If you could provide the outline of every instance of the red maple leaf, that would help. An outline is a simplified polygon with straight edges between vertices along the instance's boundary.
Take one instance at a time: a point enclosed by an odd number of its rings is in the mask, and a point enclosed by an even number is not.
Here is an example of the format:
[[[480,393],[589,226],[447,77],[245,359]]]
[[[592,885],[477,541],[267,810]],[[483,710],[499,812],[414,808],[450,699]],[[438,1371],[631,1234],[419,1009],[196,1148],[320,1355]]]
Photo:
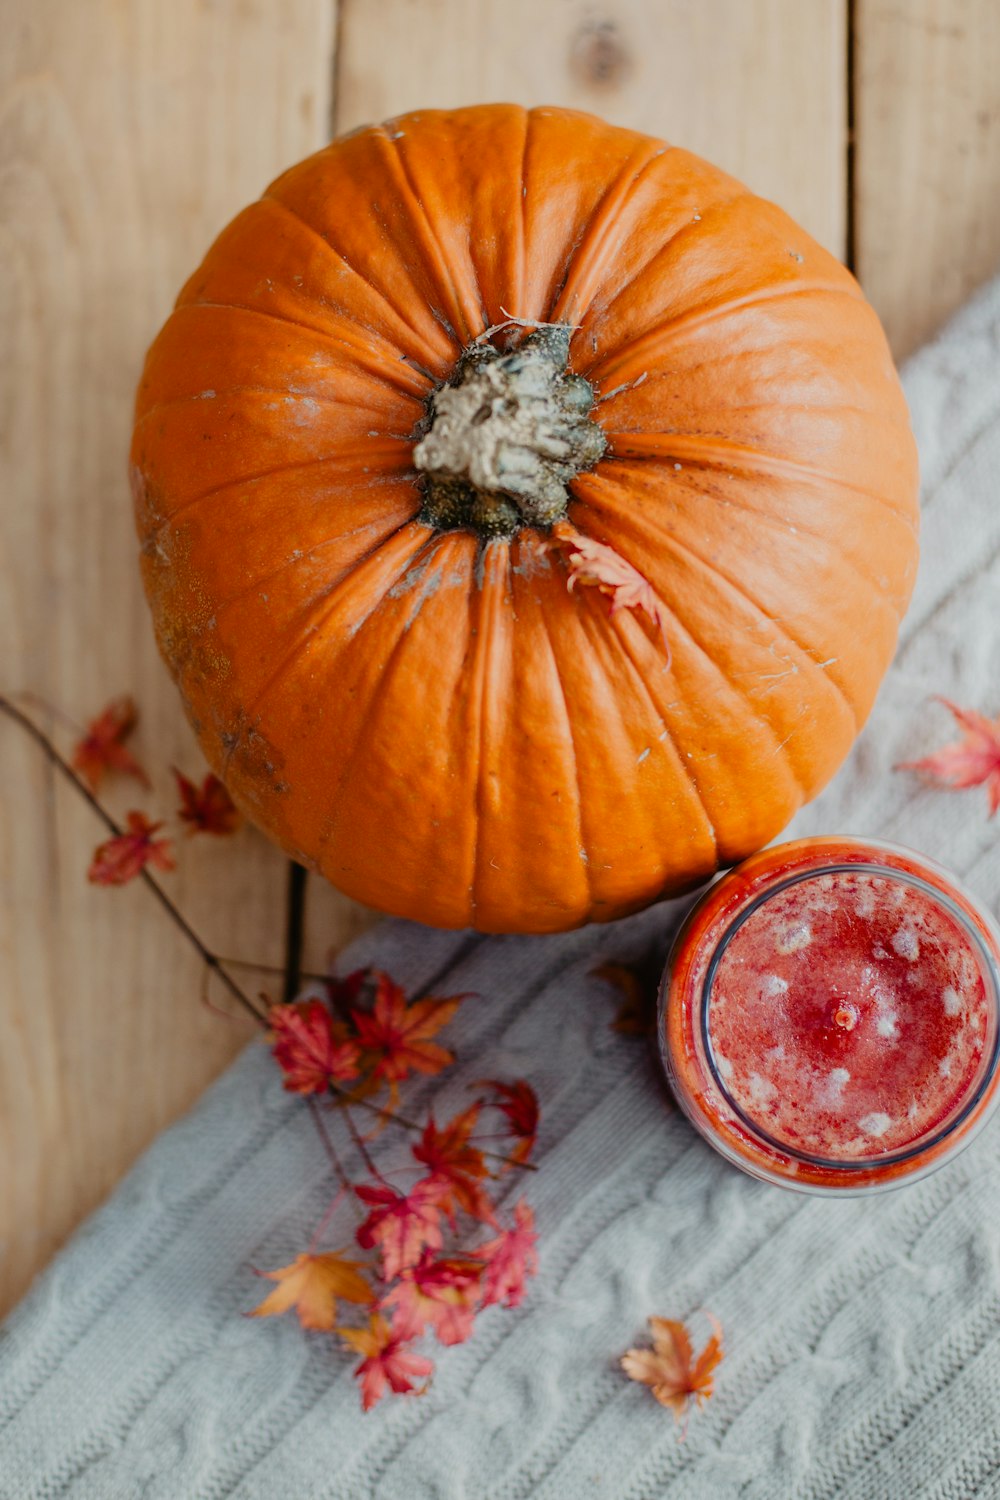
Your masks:
[[[339,1336],[353,1349],[364,1356],[354,1373],[361,1385],[363,1410],[368,1411],[380,1400],[388,1385],[397,1394],[423,1394],[426,1386],[416,1387],[415,1382],[429,1376],[434,1369],[432,1360],[410,1351],[408,1337],[397,1330],[381,1313],[373,1313],[367,1328],[338,1328]]]
[[[431,1179],[422,1179],[405,1195],[386,1183],[357,1185],[354,1192],[371,1210],[356,1232],[357,1242],[367,1250],[378,1244],[382,1254],[384,1280],[393,1280],[403,1269],[417,1263],[425,1246],[440,1250],[442,1243],[440,1220],[440,1186]]]
[[[325,980],[325,989],[331,1009],[342,1015],[346,1018],[368,981],[369,971],[360,967],[343,978],[331,976]]]
[[[404,1337],[416,1337],[428,1325],[432,1326],[441,1344],[452,1345],[465,1341],[472,1332],[483,1269],[482,1261],[455,1256],[436,1259],[430,1250],[425,1249],[417,1265],[403,1269],[396,1285],[383,1301],[383,1306],[395,1306],[394,1325]]]
[[[524,1164],[529,1160],[535,1146],[539,1121],[539,1104],[534,1089],[524,1080],[517,1080],[513,1083],[485,1079],[472,1086],[490,1088],[495,1096],[490,1102],[507,1117],[509,1134],[516,1142],[509,1154],[508,1163],[504,1170],[515,1163]]]
[[[357,1043],[346,1036],[344,1025],[336,1023],[324,1003],[315,999],[272,1006],[268,1014],[273,1056],[284,1074],[283,1084],[286,1090],[306,1095],[326,1092],[333,1082],[343,1082],[358,1076],[360,1052]]]
[[[920,760],[900,763],[896,768],[916,771],[955,791],[985,784],[988,797],[989,817],[995,815],[1000,808],[1000,717],[991,720],[974,710],[963,709],[946,698],[938,698],[940,702],[950,711],[964,732],[961,739]]]
[[[151,784],[144,770],[124,744],[136,725],[137,715],[135,704],[130,696],[125,695],[113,701],[89,724],[85,733],[73,750],[72,765],[80,774],[92,791],[96,792],[106,772],[115,771],[132,776],[147,787]]]
[[[187,826],[188,834],[203,832],[219,835],[234,833],[240,822],[240,817],[225,786],[214,774],[208,773],[199,787],[176,768],[173,769],[181,799],[178,816]]]
[[[672,1410],[678,1422],[687,1415],[692,1401],[700,1405],[713,1394],[715,1370],[723,1358],[722,1329],[715,1317],[707,1315],[713,1328],[713,1335],[695,1361],[688,1332],[682,1322],[654,1317],[648,1318],[654,1349],[631,1349],[620,1359],[621,1366],[630,1379],[649,1386],[657,1401]]]
[[[88,881],[101,885],[123,885],[138,876],[148,864],[162,871],[170,871],[175,867],[169,839],[154,839],[154,834],[163,826],[162,822],[151,822],[143,813],[133,810],[126,814],[127,833],[116,836],[97,847],[88,871]]]
[[[533,1213],[529,1205],[521,1199],[515,1206],[515,1227],[502,1231],[498,1237],[476,1248],[476,1255],[487,1262],[484,1282],[483,1307],[503,1301],[508,1308],[518,1307],[525,1294],[525,1278],[537,1274],[538,1262]]]
[[[493,1203],[480,1181],[489,1175],[481,1150],[470,1144],[469,1138],[478,1121],[480,1109],[478,1101],[439,1129],[431,1114],[419,1142],[412,1147],[414,1158],[428,1167],[431,1180],[439,1185],[439,1204],[454,1225],[456,1207],[460,1208],[474,1217],[492,1224],[496,1223]]]
[[[647,579],[612,547],[568,529],[555,532],[555,543],[569,552],[567,588],[571,591],[578,585],[595,586],[611,600],[610,613],[612,617],[622,608],[642,611],[659,630],[669,666],[670,650],[666,632],[668,613]]]
[[[360,1043],[374,1058],[373,1076],[394,1084],[404,1079],[413,1071],[429,1075],[435,1074],[455,1060],[452,1052],[428,1039],[452,1018],[465,995],[446,998],[427,998],[407,1004],[404,991],[385,974],[379,971],[371,971],[376,988],[372,1011],[353,1009],[351,1013]]]

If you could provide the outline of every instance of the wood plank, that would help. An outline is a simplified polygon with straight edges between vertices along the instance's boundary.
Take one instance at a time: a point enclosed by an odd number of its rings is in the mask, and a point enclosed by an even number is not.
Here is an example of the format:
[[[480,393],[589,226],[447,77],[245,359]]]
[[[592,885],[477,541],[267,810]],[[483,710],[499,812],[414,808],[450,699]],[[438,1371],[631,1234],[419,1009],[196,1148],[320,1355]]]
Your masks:
[[[1000,7],[990,0],[857,0],[855,55],[856,179],[856,259],[860,280],[882,316],[898,359],[924,341],[976,286],[1000,269]]]
[[[287,0],[267,7],[238,0],[118,0],[112,5],[78,5],[69,0],[1,0],[4,46],[0,60],[0,319],[8,343],[0,370],[0,497],[5,513],[0,627],[7,688],[30,688],[81,721],[115,693],[132,690],[144,716],[136,747],[155,777],[154,795],[123,784],[112,789],[112,806],[172,810],[169,764],[197,770],[200,758],[154,644],[139,581],[126,478],[131,402],[143,351],[212,235],[285,164],[321,144],[327,133],[334,15],[331,0]],[[199,1004],[200,968],[144,889],[97,890],[83,876],[100,830],[91,814],[6,722],[1,722],[0,949],[4,1046],[0,1051],[0,1305],[9,1305],[80,1217],[100,1199],[151,1136],[189,1103],[248,1035],[244,1024],[222,1021]],[[287,863],[256,834],[245,830],[234,844],[202,840],[183,850],[178,874],[164,877],[181,906],[217,950],[283,963]]]
[[[592,111],[618,122],[677,142],[721,164],[784,206],[837,255],[845,249],[847,49],[846,0],[624,0],[609,0],[597,10],[589,0],[566,0],[546,5],[534,0],[342,0],[335,119],[338,131],[415,108],[512,99],[527,105],[550,103]],[[353,923],[363,926],[372,918],[360,908],[349,908],[326,884],[311,877],[307,887],[304,963],[321,968]]]

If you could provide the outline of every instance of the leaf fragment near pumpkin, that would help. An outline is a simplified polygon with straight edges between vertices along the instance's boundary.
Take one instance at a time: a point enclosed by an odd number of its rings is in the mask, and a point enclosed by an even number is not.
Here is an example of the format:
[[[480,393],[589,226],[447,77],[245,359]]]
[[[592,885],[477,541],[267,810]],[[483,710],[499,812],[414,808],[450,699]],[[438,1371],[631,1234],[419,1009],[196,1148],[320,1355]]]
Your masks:
[[[669,665],[671,654],[666,632],[667,612],[647,579],[613,548],[581,534],[559,528],[555,534],[556,544],[568,553],[568,572],[567,587],[571,592],[578,586],[594,586],[611,599],[610,613],[612,617],[621,609],[631,609],[644,613],[659,631]]]

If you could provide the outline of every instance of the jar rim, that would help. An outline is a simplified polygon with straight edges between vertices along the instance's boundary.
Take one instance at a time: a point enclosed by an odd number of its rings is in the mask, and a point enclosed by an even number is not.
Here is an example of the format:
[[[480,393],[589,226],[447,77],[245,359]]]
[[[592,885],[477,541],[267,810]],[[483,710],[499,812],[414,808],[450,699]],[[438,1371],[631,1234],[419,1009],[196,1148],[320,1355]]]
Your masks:
[[[789,873],[775,884],[759,892],[731,916],[717,940],[698,995],[700,1037],[709,1075],[728,1106],[743,1126],[761,1144],[787,1158],[815,1169],[852,1173],[871,1173],[873,1169],[896,1167],[935,1151],[973,1115],[990,1089],[1000,1066],[1000,968],[984,937],[963,907],[945,890],[914,871],[872,861],[833,861]],[[987,986],[987,1000],[993,1022],[993,1044],[986,1066],[976,1086],[960,1107],[933,1133],[898,1151],[848,1158],[829,1157],[806,1152],[773,1135],[747,1113],[731,1093],[716,1060],[709,1027],[709,1004],[715,976],[729,943],[748,919],[771,899],[794,885],[828,875],[863,874],[915,887],[938,904],[955,921],[976,953],[981,974]],[[860,838],[849,838],[854,844],[901,854],[933,866],[933,861],[913,850]],[[799,842],[822,844],[825,839],[789,841],[787,848]]]

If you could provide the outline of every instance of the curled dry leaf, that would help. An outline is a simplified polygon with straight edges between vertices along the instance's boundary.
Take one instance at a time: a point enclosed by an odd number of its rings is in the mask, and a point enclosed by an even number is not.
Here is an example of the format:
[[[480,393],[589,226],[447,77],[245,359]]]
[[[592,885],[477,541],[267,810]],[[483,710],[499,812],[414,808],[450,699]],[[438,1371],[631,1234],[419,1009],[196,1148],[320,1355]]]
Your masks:
[[[212,773],[207,774],[199,787],[176,768],[173,768],[181,800],[177,815],[186,826],[189,834],[203,832],[218,835],[232,834],[239,826],[240,816],[224,784]]]
[[[508,1123],[508,1133],[515,1143],[508,1156],[508,1161],[503,1170],[509,1170],[512,1165],[527,1163],[535,1147],[539,1122],[539,1103],[534,1089],[522,1078],[510,1084],[499,1080],[482,1079],[471,1086],[490,1089],[494,1096],[489,1102],[506,1116]]]
[[[423,1394],[428,1386],[417,1387],[416,1382],[432,1375],[434,1366],[430,1359],[412,1352],[409,1346],[409,1336],[401,1332],[380,1313],[372,1313],[368,1328],[338,1328],[339,1337],[364,1358],[354,1372],[361,1384],[363,1410],[368,1411],[380,1400],[387,1387],[397,1394]]]
[[[93,792],[97,791],[105,773],[115,771],[131,776],[147,787],[151,785],[145,771],[125,745],[137,722],[137,710],[131,697],[126,695],[110,702],[101,713],[90,722],[85,733],[73,749],[72,764]]]
[[[963,738],[920,760],[900,763],[896,769],[915,771],[950,789],[957,790],[982,785],[987,789],[989,816],[994,816],[1000,808],[1000,717],[992,720],[974,710],[964,709],[944,697],[937,699],[951,712],[963,732]]]
[[[694,1359],[690,1338],[683,1322],[651,1317],[649,1323],[653,1344],[653,1349],[630,1349],[621,1358],[621,1365],[629,1379],[649,1386],[657,1401],[672,1410],[677,1421],[687,1418],[692,1401],[700,1405],[713,1394],[715,1371],[724,1356],[721,1324],[710,1314],[706,1314],[714,1332],[698,1357]]]
[[[324,1003],[316,998],[291,1004],[273,1006],[268,1015],[272,1053],[283,1073],[283,1083],[286,1090],[306,1095],[326,1092],[333,1083],[345,1082],[358,1076],[360,1051],[357,1043],[348,1036],[344,1025],[335,1021]]]
[[[620,994],[620,1004],[610,1025],[612,1029],[624,1035],[651,1036],[655,1033],[658,993],[664,962],[664,954],[658,948],[632,962],[611,961],[600,965],[590,972],[610,985]]]
[[[403,990],[384,973],[372,971],[376,987],[374,1003],[370,1011],[353,1009],[351,1013],[359,1043],[374,1058],[373,1077],[397,1084],[413,1072],[431,1075],[438,1073],[454,1060],[454,1054],[439,1044],[429,1040],[452,1018],[465,995],[443,998],[425,998],[408,1004]]]
[[[537,1274],[538,1262],[533,1210],[521,1199],[515,1206],[515,1226],[502,1232],[499,1236],[477,1247],[475,1254],[487,1262],[482,1302],[483,1307],[502,1302],[509,1308],[519,1306],[525,1294],[527,1277]]]
[[[153,837],[163,826],[162,822],[152,822],[141,812],[133,810],[126,814],[127,832],[104,842],[95,851],[88,873],[88,881],[101,885],[122,885],[137,877],[147,866],[163,871],[170,871],[175,867],[170,840]]]
[[[667,611],[647,579],[613,548],[569,529],[556,528],[555,543],[568,553],[568,587],[570,591],[579,586],[594,586],[611,599],[610,613],[613,617],[620,609],[638,610],[646,615],[659,631],[669,664],[670,650],[666,632]]]
[[[480,1107],[478,1103],[453,1117],[444,1127],[438,1127],[432,1114],[420,1139],[412,1148],[414,1158],[428,1168],[429,1177],[439,1188],[439,1205],[454,1225],[456,1209],[460,1209],[474,1217],[490,1224],[496,1224],[494,1206],[481,1181],[489,1175],[481,1149],[470,1144],[470,1137],[478,1122]]]
[[[250,1315],[258,1317],[267,1317],[283,1313],[294,1307],[302,1327],[307,1330],[332,1331],[335,1325],[338,1298],[357,1305],[372,1304],[375,1299],[374,1291],[362,1273],[360,1263],[343,1258],[339,1253],[300,1254],[291,1264],[273,1271],[257,1273],[279,1284]]]

